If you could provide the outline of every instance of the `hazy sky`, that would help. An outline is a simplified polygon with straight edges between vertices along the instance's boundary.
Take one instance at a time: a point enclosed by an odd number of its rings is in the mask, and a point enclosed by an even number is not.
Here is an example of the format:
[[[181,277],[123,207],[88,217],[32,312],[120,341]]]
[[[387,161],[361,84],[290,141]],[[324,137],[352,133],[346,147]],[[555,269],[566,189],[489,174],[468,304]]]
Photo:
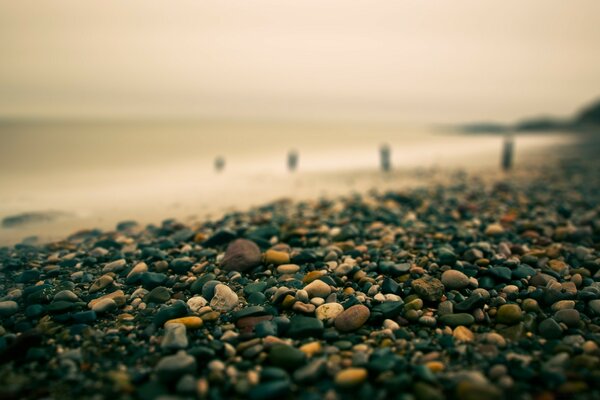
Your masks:
[[[431,0],[359,1],[344,0],[162,1],[0,0],[0,116],[187,116],[216,117],[381,119],[385,120],[447,122],[477,119],[514,120],[526,115],[545,113],[565,115],[600,95],[600,0],[508,0],[496,1],[466,0],[438,1]]]

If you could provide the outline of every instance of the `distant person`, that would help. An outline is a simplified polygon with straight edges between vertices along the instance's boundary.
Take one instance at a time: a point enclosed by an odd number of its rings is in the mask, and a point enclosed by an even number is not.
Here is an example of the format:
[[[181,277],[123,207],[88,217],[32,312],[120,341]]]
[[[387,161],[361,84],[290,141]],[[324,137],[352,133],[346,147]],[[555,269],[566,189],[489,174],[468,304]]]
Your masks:
[[[502,168],[504,171],[508,171],[512,169],[514,155],[514,139],[512,135],[506,135],[504,140],[502,156]]]
[[[382,171],[387,172],[391,171],[391,150],[389,146],[390,145],[384,144],[380,147],[380,159],[381,167]]]
[[[214,164],[214,165],[216,172],[220,172],[224,169],[225,165],[225,159],[221,156],[219,156],[215,159]]]
[[[289,172],[293,172],[297,169],[298,161],[298,154],[296,150],[291,150],[288,154],[287,164]]]

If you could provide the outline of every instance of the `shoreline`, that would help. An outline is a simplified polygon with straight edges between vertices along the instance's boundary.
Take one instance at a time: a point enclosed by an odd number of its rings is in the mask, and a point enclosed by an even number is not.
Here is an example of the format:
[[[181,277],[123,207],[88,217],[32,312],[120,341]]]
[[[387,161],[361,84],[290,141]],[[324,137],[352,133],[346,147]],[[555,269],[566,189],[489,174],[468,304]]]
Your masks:
[[[4,210],[0,210],[0,217],[5,218],[30,213],[42,213],[42,222],[18,225],[8,228],[0,226],[0,246],[13,245],[26,238],[38,237],[38,244],[58,239],[80,229],[97,228],[105,230],[114,228],[118,222],[133,219],[142,224],[159,224],[163,219],[174,218],[186,223],[204,219],[218,218],[228,211],[245,210],[277,199],[286,198],[296,201],[339,196],[354,192],[365,193],[373,189],[385,190],[410,188],[419,185],[435,184],[446,179],[456,172],[492,177],[502,173],[499,169],[500,158],[499,147],[495,146],[476,156],[464,157],[425,167],[404,165],[396,159],[394,169],[388,173],[382,173],[376,167],[341,170],[301,170],[294,173],[278,172],[256,172],[241,174],[231,171],[220,174],[206,174],[193,178],[189,173],[194,167],[185,165],[143,174],[139,173],[127,175],[114,183],[103,183],[99,181],[96,186],[77,188],[47,189],[36,194],[23,195],[21,199],[5,202]],[[578,152],[582,145],[578,143],[580,136],[553,144],[536,147],[534,142],[517,142],[517,154],[515,174],[555,162]],[[84,180],[93,182],[99,179],[80,176],[74,183]],[[43,221],[46,212],[54,213],[55,219]],[[156,175],[157,183],[147,177]]]

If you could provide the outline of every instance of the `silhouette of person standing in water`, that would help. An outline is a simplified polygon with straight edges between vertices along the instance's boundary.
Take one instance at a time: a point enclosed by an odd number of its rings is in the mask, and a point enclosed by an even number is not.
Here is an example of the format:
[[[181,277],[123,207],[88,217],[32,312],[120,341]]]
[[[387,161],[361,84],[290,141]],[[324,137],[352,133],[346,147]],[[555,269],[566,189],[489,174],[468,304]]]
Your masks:
[[[224,169],[225,165],[225,159],[221,156],[217,156],[214,162],[214,167],[216,171],[216,172],[220,172]]]
[[[512,169],[513,162],[514,146],[514,139],[512,135],[506,135],[504,140],[502,158],[502,168],[504,171],[508,171]]]
[[[287,163],[288,171],[293,172],[297,169],[298,161],[298,154],[296,150],[291,150],[288,154]]]
[[[380,164],[382,171],[387,172],[391,171],[391,150],[388,144],[383,144],[380,148]]]

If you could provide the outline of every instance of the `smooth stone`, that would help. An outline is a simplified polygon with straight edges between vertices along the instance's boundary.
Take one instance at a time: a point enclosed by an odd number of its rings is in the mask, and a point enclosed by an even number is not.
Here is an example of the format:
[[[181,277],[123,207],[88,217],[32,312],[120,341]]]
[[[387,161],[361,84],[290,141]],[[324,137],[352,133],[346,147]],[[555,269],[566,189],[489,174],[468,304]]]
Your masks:
[[[334,380],[336,385],[342,388],[347,388],[354,387],[361,384],[366,380],[368,376],[368,371],[364,368],[348,368],[338,372],[335,376]]]
[[[210,302],[210,306],[215,310],[224,312],[229,311],[236,307],[238,303],[238,298],[237,294],[226,285],[222,284],[215,285],[215,293],[213,297]]]
[[[165,323],[165,334],[161,343],[161,348],[168,350],[177,350],[186,348],[188,345],[188,341],[186,327],[184,324],[175,322]]]
[[[265,252],[264,259],[266,264],[272,264],[276,265],[287,264],[290,262],[290,257],[288,253],[281,251],[270,249]]]
[[[79,323],[88,324],[89,324],[96,321],[97,317],[97,316],[96,312],[92,310],[87,310],[89,311],[82,311],[74,313],[72,315],[73,320]]]
[[[89,291],[89,293],[92,294],[97,292],[105,288],[113,283],[114,281],[113,277],[109,275],[104,275],[100,277],[90,286]]]
[[[192,374],[196,372],[196,362],[195,358],[185,353],[186,352],[181,350],[174,355],[163,357],[157,364],[155,370],[157,375],[160,380],[167,383],[177,380],[182,376],[186,374]]]
[[[302,315],[294,315],[290,320],[290,324],[287,333],[288,337],[294,338],[321,337],[323,333],[324,329],[323,322],[317,318],[301,316]]]
[[[588,305],[589,307],[595,314],[600,315],[600,299],[595,299],[590,301],[589,301]]]
[[[180,274],[186,274],[191,268],[194,264],[194,261],[189,257],[180,257],[172,260],[169,265],[170,267],[175,273]]]
[[[551,318],[547,318],[538,325],[538,331],[540,335],[547,339],[558,339],[562,337],[563,333],[562,329],[558,322]]]
[[[300,270],[300,266],[299,266],[295,264],[282,264],[284,265],[279,265],[277,268],[277,272],[280,274],[292,274],[296,273]]]
[[[501,267],[493,267],[488,269],[488,273],[492,276],[498,280],[507,282],[511,280],[512,276],[512,270],[507,267],[503,267],[499,266]]]
[[[96,312],[97,313],[104,313],[116,310],[118,307],[117,303],[114,300],[110,298],[104,298],[97,302],[91,306],[91,310]]]
[[[270,349],[268,357],[269,361],[274,365],[289,370],[293,370],[305,364],[306,360],[306,355],[300,350],[292,346],[284,344],[275,344]]]
[[[326,283],[319,279],[317,279],[305,286],[304,289],[309,295],[311,297],[319,297],[324,298],[328,296],[331,292],[331,287]]]
[[[153,323],[158,326],[163,326],[166,321],[177,318],[186,316],[188,312],[187,305],[182,301],[178,300],[169,306],[162,306],[158,311],[154,317]]]
[[[147,303],[156,303],[158,304],[167,302],[170,299],[171,295],[170,291],[165,287],[159,286],[154,288],[145,296],[144,301]]]
[[[519,322],[523,319],[522,311],[520,307],[516,304],[505,304],[500,306],[497,312],[496,317],[496,322],[503,324],[509,325],[513,325]]]
[[[498,223],[492,223],[486,227],[485,232],[484,230],[485,235],[490,236],[498,236],[503,234],[504,233],[504,229],[502,225]]]
[[[199,317],[194,316],[190,316],[188,317],[184,317],[172,319],[165,322],[165,326],[169,325],[170,324],[178,323],[182,324],[188,329],[197,329],[203,326],[203,320]]]
[[[442,284],[446,287],[446,289],[452,290],[456,289],[456,290],[465,288],[470,285],[469,277],[463,273],[459,271],[455,270],[447,270],[442,274],[441,279]]]
[[[115,291],[107,294],[95,299],[91,300],[88,304],[88,306],[90,309],[94,307],[95,304],[106,299],[110,299],[114,301],[117,305],[118,306],[123,306],[126,302],[126,297],[123,291],[121,290],[117,290]]]
[[[333,320],[343,312],[345,308],[341,304],[337,303],[325,303],[316,308],[315,313],[316,318],[323,321],[328,321]]]
[[[419,296],[425,300],[430,301],[439,301],[444,294],[444,286],[441,281],[437,279],[430,276],[426,276],[415,280],[411,283],[413,289]]]
[[[277,381],[272,381],[260,383],[249,390],[248,395],[249,400],[261,400],[282,399],[286,398],[291,389],[290,381],[285,380],[281,380]]]
[[[322,358],[317,358],[312,361],[306,365],[299,368],[294,371],[293,377],[296,382],[303,383],[308,383],[317,381],[326,371],[326,360]]]
[[[334,322],[335,328],[342,332],[350,332],[355,330],[361,327],[366,323],[369,318],[370,314],[370,309],[363,305],[359,304],[350,307],[338,315]]]
[[[129,285],[136,282],[141,278],[141,274],[148,271],[148,267],[146,263],[144,262],[140,262],[133,267],[127,275],[126,277],[126,281]]]
[[[118,272],[122,270],[126,267],[126,260],[124,259],[120,259],[111,262],[105,265],[102,269],[102,273],[114,272]]]
[[[53,299],[55,301],[66,301],[75,302],[79,301],[79,299],[77,295],[70,290],[63,290],[56,293]]]
[[[18,311],[19,306],[17,305],[19,304],[14,301],[11,300],[7,301],[1,301],[0,304],[0,317],[8,317],[14,314]]]
[[[222,268],[227,271],[236,271],[243,272],[253,268],[261,264],[262,256],[260,249],[253,241],[245,239],[236,239],[228,245],[221,263]]]
[[[580,315],[578,311],[574,309],[563,309],[558,311],[554,314],[554,318],[559,322],[561,322],[572,328],[579,326],[580,319]]]
[[[200,309],[208,304],[208,302],[204,297],[200,296],[195,296],[188,299],[187,304],[191,311],[195,313],[198,313]]]
[[[451,327],[456,327],[462,325],[467,326],[472,325],[475,321],[474,317],[470,314],[466,313],[458,313],[454,314],[448,314],[440,316],[438,320],[442,323]]]

